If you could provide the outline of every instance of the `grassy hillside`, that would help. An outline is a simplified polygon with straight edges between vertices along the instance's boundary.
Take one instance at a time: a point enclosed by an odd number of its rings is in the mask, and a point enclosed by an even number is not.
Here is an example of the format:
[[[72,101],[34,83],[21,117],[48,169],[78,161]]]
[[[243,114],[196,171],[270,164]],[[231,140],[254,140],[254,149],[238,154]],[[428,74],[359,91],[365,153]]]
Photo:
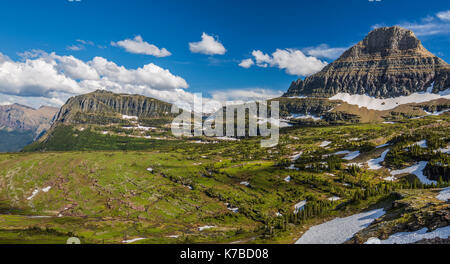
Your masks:
[[[402,189],[427,190],[436,186],[424,186],[412,175],[401,175],[393,182],[384,180],[389,174],[388,168],[403,168],[420,160],[448,159],[449,155],[436,151],[448,145],[449,115],[440,115],[391,124],[361,124],[321,127],[286,128],[282,132],[279,146],[267,149],[260,148],[260,138],[243,139],[239,141],[220,141],[209,138],[174,140],[162,131],[152,131],[153,138],[144,138],[140,133],[113,128],[105,135],[102,127],[81,127],[65,126],[54,131],[54,141],[44,148],[49,152],[10,154],[0,154],[0,243],[61,243],[70,236],[80,237],[84,243],[120,243],[127,239],[144,238],[137,243],[180,243],[191,242],[292,243],[311,225],[338,216],[350,214],[392,198],[393,193]],[[388,155],[381,170],[369,170],[366,161],[377,157],[388,148],[396,150]],[[419,154],[408,146],[420,140],[427,140],[428,144]],[[343,155],[334,154],[344,150],[361,152],[354,160],[345,160]],[[302,201],[307,201],[306,206],[295,215],[295,205]],[[32,145],[28,149],[45,150],[36,145]],[[340,197],[338,201],[330,201],[331,197]],[[447,186],[443,180],[438,186]],[[391,146],[376,147],[386,143]]]

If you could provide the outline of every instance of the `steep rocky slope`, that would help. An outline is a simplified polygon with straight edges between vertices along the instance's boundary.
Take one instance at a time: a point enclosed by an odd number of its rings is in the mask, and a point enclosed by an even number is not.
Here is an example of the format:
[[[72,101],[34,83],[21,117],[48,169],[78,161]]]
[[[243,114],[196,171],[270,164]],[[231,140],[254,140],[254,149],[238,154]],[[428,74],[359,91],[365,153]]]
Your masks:
[[[412,31],[395,26],[395,27],[378,28],[369,33],[363,40],[348,50],[338,59],[325,67],[322,71],[303,80],[300,79],[292,83],[285,97],[298,96],[330,97],[339,93],[362,94],[379,98],[395,97],[425,91],[436,93],[450,88],[450,66],[445,62],[425,49],[421,42]]]
[[[39,109],[35,109],[25,106],[17,104],[10,105],[0,106],[0,129],[21,130],[31,130],[35,135],[39,135],[43,131],[49,128],[51,121],[58,109],[53,107],[43,106]]]
[[[37,141],[25,148],[25,151],[34,150],[41,150],[54,149],[48,146],[53,146],[57,149],[67,149],[66,145],[87,144],[92,144],[93,140],[97,138],[102,146],[110,144],[104,139],[100,140],[99,136],[104,135],[119,136],[123,138],[141,138],[144,143],[154,136],[154,132],[160,135],[164,134],[175,115],[171,113],[171,104],[140,95],[117,94],[107,91],[99,90],[92,93],[76,96],[69,99],[61,108],[56,115],[51,128]],[[83,132],[87,135],[85,139],[77,134]],[[121,148],[126,148],[125,144],[122,139],[120,144]]]
[[[18,151],[38,137],[44,132],[49,129],[53,118],[58,109],[56,108],[44,106],[38,109],[34,109],[29,107],[17,104],[9,105],[0,106],[0,152],[14,151]]]

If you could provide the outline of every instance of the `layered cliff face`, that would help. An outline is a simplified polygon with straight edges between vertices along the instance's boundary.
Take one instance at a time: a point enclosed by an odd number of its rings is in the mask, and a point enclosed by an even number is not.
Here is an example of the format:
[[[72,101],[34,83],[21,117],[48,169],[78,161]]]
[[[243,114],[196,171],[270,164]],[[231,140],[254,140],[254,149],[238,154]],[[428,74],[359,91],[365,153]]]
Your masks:
[[[363,94],[379,98],[388,98],[411,94],[415,92],[428,91],[436,93],[450,88],[450,66],[445,62],[425,49],[412,31],[398,27],[377,28],[371,32],[360,42],[348,50],[338,59],[325,67],[322,71],[303,80],[299,79],[291,85],[284,97],[298,96],[331,97],[339,93]]]
[[[63,123],[66,124],[82,124],[112,122],[116,119],[121,119],[123,115],[130,116],[135,116],[141,118],[152,118],[170,116],[171,109],[172,105],[158,100],[140,95],[115,94],[111,92],[99,90],[91,93],[70,98],[55,117],[55,124]]]

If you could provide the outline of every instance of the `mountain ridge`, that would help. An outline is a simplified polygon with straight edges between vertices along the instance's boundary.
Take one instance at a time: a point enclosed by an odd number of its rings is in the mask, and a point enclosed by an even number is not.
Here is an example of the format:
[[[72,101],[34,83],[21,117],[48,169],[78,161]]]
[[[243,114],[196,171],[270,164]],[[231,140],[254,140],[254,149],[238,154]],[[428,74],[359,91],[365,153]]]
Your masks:
[[[432,87],[433,94],[450,88],[450,66],[443,60],[429,52],[422,44],[412,31],[399,27],[389,27],[379,28],[372,31],[361,41],[346,51],[336,60],[328,65],[321,71],[304,79],[299,79],[292,83],[284,97],[301,96],[324,97],[331,97],[339,93],[362,94],[379,98],[386,98],[409,95],[415,92],[422,92]]]
[[[120,117],[120,115],[134,116],[139,117],[148,118],[164,116],[170,116],[172,104],[141,95],[121,94],[117,94],[103,90],[98,90],[91,93],[81,95],[70,98],[55,116],[55,123],[81,123],[90,122],[89,120],[83,119],[82,115],[86,116],[94,114],[106,115]]]
[[[42,106],[37,109],[27,106],[19,104],[13,104],[9,105],[4,105],[0,106],[0,128],[6,129],[19,130],[32,130],[36,136],[45,130],[50,127],[50,124],[53,117],[58,110],[58,108],[51,107],[47,106]]]
[[[54,116],[58,109],[53,107],[43,106],[37,109],[27,106],[19,104],[12,104],[10,105],[4,105],[0,106],[0,152],[18,151],[41,136],[46,131],[50,128]]]

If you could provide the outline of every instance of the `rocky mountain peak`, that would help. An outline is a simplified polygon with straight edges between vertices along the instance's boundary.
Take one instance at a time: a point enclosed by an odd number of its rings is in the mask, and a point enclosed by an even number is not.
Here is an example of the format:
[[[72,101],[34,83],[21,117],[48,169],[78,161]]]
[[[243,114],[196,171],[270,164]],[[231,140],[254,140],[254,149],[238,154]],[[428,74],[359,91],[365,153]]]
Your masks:
[[[400,52],[408,50],[412,50],[423,49],[421,42],[414,34],[411,30],[409,30],[396,26],[392,27],[388,27],[378,28],[370,32],[364,39],[361,43],[362,45],[355,46],[358,48],[363,46],[364,48],[363,52],[372,54],[373,53],[388,51],[395,52]]]
[[[363,94],[380,98],[387,98],[408,95],[415,92],[425,91],[432,86],[432,91],[436,93],[450,88],[450,66],[445,62],[428,51],[412,31],[400,27],[399,26],[378,28],[372,31],[361,41],[343,53],[340,58],[325,67],[322,71],[307,78],[293,82],[285,96],[295,96],[302,95],[318,97],[330,97],[338,93]]]

